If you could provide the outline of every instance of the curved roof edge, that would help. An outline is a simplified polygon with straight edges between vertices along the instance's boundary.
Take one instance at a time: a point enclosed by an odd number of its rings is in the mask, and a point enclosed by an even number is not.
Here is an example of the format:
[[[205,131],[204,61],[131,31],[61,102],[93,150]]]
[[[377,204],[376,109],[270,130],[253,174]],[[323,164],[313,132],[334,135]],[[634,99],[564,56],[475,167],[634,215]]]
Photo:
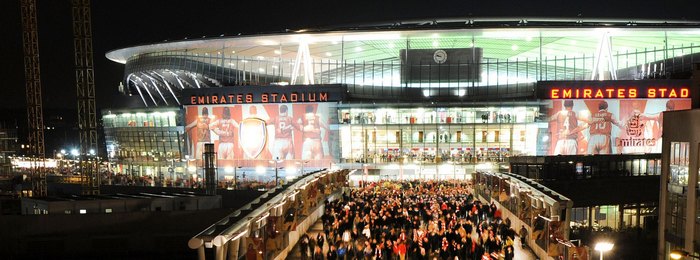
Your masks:
[[[297,33],[357,32],[368,31],[411,30],[444,29],[480,29],[491,28],[495,29],[510,28],[536,28],[579,27],[583,28],[600,27],[667,27],[671,28],[700,27],[700,21],[688,20],[673,20],[641,19],[631,18],[627,19],[595,18],[583,18],[579,17],[569,18],[563,17],[559,18],[549,17],[492,17],[470,18],[461,18],[418,19],[402,21],[350,24],[344,25],[292,30],[292,29],[249,34],[225,35],[188,39],[139,44],[108,51],[105,56],[112,61],[124,64],[127,58],[136,53],[151,52],[148,50],[175,49],[181,49],[190,45],[215,40],[227,40],[253,37],[283,35],[291,35]]]

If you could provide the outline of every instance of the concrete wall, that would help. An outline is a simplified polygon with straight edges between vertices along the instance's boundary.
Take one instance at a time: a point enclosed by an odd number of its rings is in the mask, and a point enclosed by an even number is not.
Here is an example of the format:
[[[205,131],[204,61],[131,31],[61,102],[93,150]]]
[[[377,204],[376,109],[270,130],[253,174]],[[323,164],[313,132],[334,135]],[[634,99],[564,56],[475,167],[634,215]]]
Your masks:
[[[696,215],[696,206],[698,182],[698,171],[700,152],[699,153],[700,135],[700,109],[666,112],[665,111],[664,116],[663,128],[667,131],[663,131],[662,155],[662,175],[660,179],[660,183],[661,191],[659,201],[659,224],[658,235],[659,239],[658,250],[658,259],[668,259],[668,252],[672,249],[681,249],[687,252],[695,252],[695,242],[699,237],[695,237]],[[671,237],[666,232],[666,216],[668,208],[668,194],[670,187],[668,181],[670,169],[669,165],[671,142],[689,142],[687,187],[684,187],[683,196],[685,196],[685,202],[680,202],[680,206],[685,208],[681,211],[685,213],[684,240],[682,245],[678,244],[672,246],[672,248],[666,248],[666,237]],[[665,129],[673,129],[671,132]]]

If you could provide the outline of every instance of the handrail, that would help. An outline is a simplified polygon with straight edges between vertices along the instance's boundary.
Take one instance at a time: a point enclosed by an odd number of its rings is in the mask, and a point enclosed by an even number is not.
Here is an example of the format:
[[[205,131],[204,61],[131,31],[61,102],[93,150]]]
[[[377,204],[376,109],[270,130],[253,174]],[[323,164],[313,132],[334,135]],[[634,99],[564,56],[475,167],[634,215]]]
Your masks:
[[[211,225],[191,238],[188,242],[188,246],[192,249],[196,249],[204,245],[207,247],[216,246],[220,246],[229,240],[234,239],[245,234],[247,230],[243,232],[239,232],[240,229],[249,227],[250,220],[270,209],[269,207],[259,207],[246,215],[247,216],[240,217],[243,211],[252,209],[254,205],[259,204],[264,199],[275,193],[280,193],[265,201],[269,206],[284,201],[287,197],[296,195],[296,189],[302,187],[318,178],[325,176],[329,171],[325,169],[309,173],[308,174],[302,178],[295,180],[286,187],[283,186],[274,188],[263,194],[253,201],[243,206],[237,210]],[[219,234],[214,234],[219,226],[226,226],[217,233]],[[236,222],[230,223],[233,218],[239,219]]]

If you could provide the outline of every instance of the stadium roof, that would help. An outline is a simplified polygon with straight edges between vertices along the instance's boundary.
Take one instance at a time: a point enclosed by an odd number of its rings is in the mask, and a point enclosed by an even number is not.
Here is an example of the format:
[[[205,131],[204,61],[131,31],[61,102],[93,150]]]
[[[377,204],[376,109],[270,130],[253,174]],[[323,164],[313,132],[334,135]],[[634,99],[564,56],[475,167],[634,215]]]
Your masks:
[[[120,63],[125,63],[130,57],[142,54],[166,51],[181,51],[199,55],[220,55],[250,57],[273,57],[281,59],[295,59],[298,44],[302,38],[309,42],[312,57],[316,59],[345,60],[380,60],[398,56],[398,49],[409,48],[453,48],[477,46],[488,50],[483,57],[501,59],[540,57],[539,47],[541,39],[546,56],[557,56],[583,54],[595,51],[601,31],[609,31],[615,42],[613,52],[623,52],[655,47],[686,46],[700,42],[700,21],[613,19],[509,18],[459,18],[452,19],[417,20],[409,21],[351,25],[314,29],[288,30],[277,32],[246,35],[207,37],[134,46],[111,51],[106,54],[107,58]],[[667,37],[675,40],[666,42]]]

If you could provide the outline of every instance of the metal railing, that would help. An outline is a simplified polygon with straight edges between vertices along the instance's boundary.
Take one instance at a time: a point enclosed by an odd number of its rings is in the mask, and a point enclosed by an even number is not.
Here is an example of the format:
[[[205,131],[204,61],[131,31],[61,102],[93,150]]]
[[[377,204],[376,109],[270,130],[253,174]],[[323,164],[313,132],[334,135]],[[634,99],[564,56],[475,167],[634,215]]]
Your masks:
[[[306,200],[307,198],[297,198],[299,193],[308,194],[309,190],[319,188],[323,190],[323,186],[312,186],[312,182],[325,183],[333,186],[333,181],[325,178],[329,176],[348,175],[348,170],[330,171],[325,169],[310,173],[292,182],[268,191],[255,200],[249,203],[227,216],[213,224],[193,237],[188,242],[188,248],[198,250],[198,258],[202,260],[206,259],[206,248],[214,248],[216,259],[237,259],[246,253],[249,248],[241,243],[246,242],[255,243],[248,241],[248,237],[258,236],[258,232],[262,233],[258,237],[265,238],[269,226],[277,232],[280,228],[267,218],[282,217],[286,214],[284,208],[288,200]],[[273,258],[282,251],[270,252],[266,249],[257,248],[266,258]],[[345,177],[332,179],[344,183]],[[263,245],[266,240],[262,239]],[[319,195],[316,199],[323,197]],[[309,207],[309,204],[302,207]],[[301,215],[298,211],[296,215]]]
[[[561,255],[566,255],[564,250],[559,250],[568,246],[569,224],[573,202],[566,197],[530,179],[510,173],[490,173],[477,171],[473,173],[474,192],[488,202],[495,203],[503,210],[503,217],[511,219],[511,225],[517,228],[522,226],[526,228],[530,236],[520,239],[527,241],[527,245],[542,259],[549,259],[549,252],[561,252]],[[559,247],[554,249],[549,247]]]

